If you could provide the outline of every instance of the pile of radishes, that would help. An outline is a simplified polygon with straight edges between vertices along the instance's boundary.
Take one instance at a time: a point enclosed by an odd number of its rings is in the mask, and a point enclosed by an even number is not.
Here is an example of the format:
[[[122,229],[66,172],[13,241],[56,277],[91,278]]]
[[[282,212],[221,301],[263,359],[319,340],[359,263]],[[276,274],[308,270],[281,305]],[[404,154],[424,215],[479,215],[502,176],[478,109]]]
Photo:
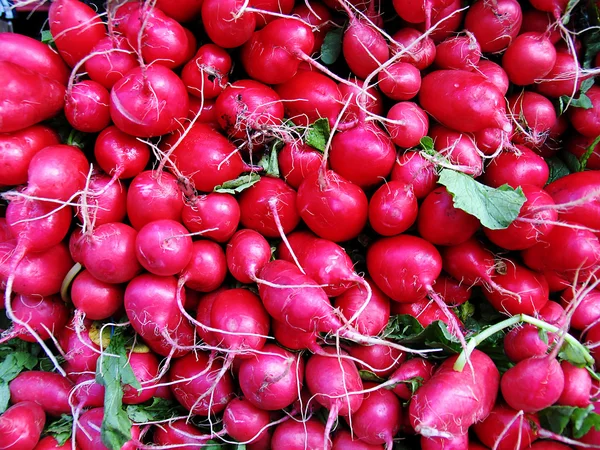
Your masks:
[[[594,85],[600,47],[599,2],[553,0],[392,0],[109,0],[100,13],[78,0],[53,0],[44,40],[0,32],[0,288],[4,298],[0,340],[0,450],[229,448],[241,450],[494,449],[600,449],[600,376],[594,367],[600,360],[600,88]],[[19,0],[16,7],[43,1]]]

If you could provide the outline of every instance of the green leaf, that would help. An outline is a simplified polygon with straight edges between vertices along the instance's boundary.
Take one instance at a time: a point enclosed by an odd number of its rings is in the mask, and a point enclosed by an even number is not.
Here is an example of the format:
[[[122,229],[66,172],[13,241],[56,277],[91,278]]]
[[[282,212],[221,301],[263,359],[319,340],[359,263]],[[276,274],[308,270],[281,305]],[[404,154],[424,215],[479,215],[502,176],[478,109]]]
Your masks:
[[[547,184],[549,184],[571,173],[568,167],[565,162],[556,156],[552,156],[554,157],[544,159],[549,167],[549,176]]]
[[[460,320],[464,323],[474,315],[475,311],[475,306],[471,303],[467,301],[467,302],[464,303],[458,306],[457,310],[457,314]]]
[[[561,360],[565,360],[576,366],[583,367],[587,365],[586,355],[582,351],[581,349],[572,345],[565,341],[558,355]]]
[[[567,151],[561,151],[560,156],[565,162],[567,166],[571,173],[578,172],[582,171],[581,170],[581,165],[577,157],[573,154]]]
[[[128,405],[126,411],[129,418],[135,423],[141,424],[154,421],[167,420],[177,416],[187,414],[187,412],[177,403],[161,398],[155,397],[151,400],[143,404]]]
[[[0,413],[4,412],[8,407],[10,395],[8,384],[24,370],[32,370],[38,363],[38,357],[30,349],[32,348],[30,344],[19,340],[15,340],[14,344],[12,343],[0,346],[0,376]]]
[[[237,450],[246,450],[246,445],[244,444],[237,444],[235,448]]]
[[[514,189],[507,185],[503,185],[498,188],[492,188],[476,181],[470,176],[463,173],[443,168],[438,182],[446,187],[448,191],[453,197],[454,206],[478,218],[483,226],[489,229],[505,229],[516,219],[522,206],[526,200],[521,188]]]
[[[588,78],[581,82],[580,88],[580,92],[584,94],[594,85],[595,81],[593,77],[589,78]]]
[[[56,46],[52,35],[50,30],[43,30],[41,33],[41,42],[50,46],[54,48],[56,48]]]
[[[419,323],[415,317],[406,314],[392,316],[386,328],[383,332],[384,338],[393,340],[402,344],[408,344],[422,348],[441,348],[445,350],[445,355],[435,353],[431,356],[445,356],[461,351],[460,341],[450,333],[445,323],[439,320],[432,323],[425,328]]]
[[[432,138],[428,136],[424,136],[424,137],[420,139],[420,145],[424,151],[429,152],[427,153],[433,152],[435,151],[434,146],[434,142]]]
[[[600,431],[600,415],[593,411],[593,406],[591,405],[586,408],[582,408],[567,406],[552,406],[538,412],[538,416],[542,427],[547,429],[557,434],[576,439],[579,439],[593,428]]]
[[[588,161],[591,156],[594,152],[596,147],[600,142],[600,136],[597,136],[594,140],[586,149],[585,153],[581,156],[579,160],[580,166],[580,171],[584,171],[586,167]]]
[[[583,47],[585,48],[585,52],[583,60],[583,68],[588,69],[594,66],[594,60],[596,56],[600,51],[600,30],[594,29],[584,34],[583,43]]]
[[[96,382],[105,386],[104,409],[104,416],[101,428],[102,443],[111,450],[118,450],[131,439],[131,431],[132,423],[122,406],[123,386],[129,384],[136,389],[140,389],[141,385],[135,376],[129,363],[126,346],[127,342],[124,327],[114,327],[110,342],[106,350],[107,354],[117,355],[116,357],[105,355],[98,359],[96,371]]]
[[[239,193],[249,188],[255,184],[260,180],[260,175],[254,172],[250,172],[252,173],[242,175],[236,179],[228,181],[214,188],[214,192],[220,193],[224,193],[233,194]]]
[[[538,328],[538,336],[542,342],[546,344],[546,345],[550,345],[549,344],[548,332],[547,331],[540,328]]]
[[[60,418],[46,426],[44,432],[46,435],[54,437],[60,446],[64,445],[67,440],[72,436],[73,419],[72,415],[62,414]]]
[[[362,380],[370,382],[381,383],[385,381],[386,380],[378,376],[374,373],[368,370],[359,370],[359,373]]]
[[[305,139],[305,143],[310,146],[321,152],[324,152],[328,141],[330,136],[330,131],[329,120],[325,118],[321,118],[316,120],[313,124],[309,125],[306,135]]]
[[[264,174],[271,177],[275,178],[279,178],[280,174],[278,162],[278,150],[283,144],[280,140],[271,145],[270,150],[267,152],[265,154],[257,164],[264,169]]]
[[[321,49],[321,59],[325,64],[330,65],[336,62],[340,55],[342,46],[343,28],[337,28],[333,30],[328,32],[325,37]]]
[[[565,110],[566,105],[577,108],[586,109],[592,109],[593,105],[589,97],[582,92],[579,97],[571,99],[570,96],[564,95],[559,98],[559,114],[562,114]]]
[[[10,392],[8,383],[1,381],[0,384],[0,413],[3,413],[8,407],[8,406],[10,399]]]

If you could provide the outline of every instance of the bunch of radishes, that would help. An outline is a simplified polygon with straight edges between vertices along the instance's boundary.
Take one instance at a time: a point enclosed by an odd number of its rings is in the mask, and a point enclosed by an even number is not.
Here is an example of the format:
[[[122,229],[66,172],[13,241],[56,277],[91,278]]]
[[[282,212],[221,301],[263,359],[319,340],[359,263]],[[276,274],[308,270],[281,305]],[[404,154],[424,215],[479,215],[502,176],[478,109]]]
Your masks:
[[[600,89],[594,85],[600,40],[598,3],[558,0],[404,0],[144,0],[109,0],[101,14],[79,0],[53,0],[43,42],[19,34],[0,33],[0,276],[6,318],[0,339],[0,450],[245,448],[254,450],[367,449],[600,449],[599,381],[600,343]],[[40,2],[20,0],[16,7]]]

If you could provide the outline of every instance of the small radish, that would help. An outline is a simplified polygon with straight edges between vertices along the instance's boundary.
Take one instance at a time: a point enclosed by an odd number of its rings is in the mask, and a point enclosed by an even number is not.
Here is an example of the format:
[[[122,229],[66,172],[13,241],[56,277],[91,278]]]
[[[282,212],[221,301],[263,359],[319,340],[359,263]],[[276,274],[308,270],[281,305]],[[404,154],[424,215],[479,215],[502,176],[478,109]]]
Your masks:
[[[257,275],[260,271],[271,259],[271,247],[263,235],[253,230],[247,229],[243,229],[236,232],[227,245],[226,252],[227,265],[230,272],[235,279],[243,283],[251,283],[257,280]]]
[[[103,85],[91,80],[84,80],[71,86],[71,89],[67,91],[65,106],[65,114],[71,126],[77,130],[88,133],[95,133],[104,130],[110,123],[111,118],[109,108],[110,100],[109,93]]]
[[[380,187],[372,196],[369,203],[369,222],[372,228],[379,234],[383,236],[393,236],[402,233],[411,227],[417,218],[418,208],[417,200],[411,185],[398,181],[390,181]]]
[[[193,59],[188,62],[184,67],[182,71],[181,77],[190,95],[198,97],[206,100],[216,98],[223,90],[228,82],[228,76],[232,66],[231,56],[222,48],[213,44],[205,44],[198,49]]]
[[[175,275],[182,271],[188,264],[192,257],[192,239],[188,234],[186,228],[178,222],[166,219],[149,222],[140,229],[136,237],[135,249],[138,262],[148,271],[156,275],[165,276]]]
[[[399,102],[391,107],[387,115],[387,121],[385,121],[385,126],[394,144],[403,148],[409,148],[418,146],[421,139],[427,135],[429,127],[429,120],[427,115],[416,103],[410,102]]]
[[[244,4],[244,0],[204,0],[201,11],[202,21],[209,37],[214,43],[223,48],[234,48],[240,46],[250,39],[256,27],[256,20],[254,12],[243,12],[242,9]]]
[[[141,142],[135,138],[121,131],[114,126],[109,126],[102,131],[96,139],[94,150],[94,155],[97,162],[100,167],[105,173],[120,179],[126,179],[135,177],[144,170],[150,158],[150,151],[147,145]]]
[[[545,34],[532,32],[527,32],[519,35],[511,42],[504,54],[502,60],[502,66],[506,72],[511,82],[520,86],[533,84],[537,80],[543,79],[554,67],[556,60],[556,51],[553,45],[549,39]]]
[[[391,180],[405,183],[412,186],[416,198],[420,201],[436,188],[438,176],[435,166],[432,162],[422,156],[419,152],[413,151],[407,151],[398,157],[391,174]]]

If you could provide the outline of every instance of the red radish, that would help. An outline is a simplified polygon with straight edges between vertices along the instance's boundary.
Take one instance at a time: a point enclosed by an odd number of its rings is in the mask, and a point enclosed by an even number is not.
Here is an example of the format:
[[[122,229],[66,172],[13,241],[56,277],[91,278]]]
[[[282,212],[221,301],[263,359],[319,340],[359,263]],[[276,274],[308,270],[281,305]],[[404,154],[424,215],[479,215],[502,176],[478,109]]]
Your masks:
[[[67,119],[73,128],[80,131],[90,133],[100,132],[110,124],[110,117],[109,104],[110,102],[108,90],[100,84],[91,80],[85,80],[73,85],[66,95],[65,112]]]
[[[297,205],[301,217],[310,229],[321,238],[328,239],[338,243],[357,237],[366,224],[368,212],[368,204],[366,196],[362,189],[344,178],[333,171],[313,173],[307,176],[298,189]]]
[[[570,326],[577,330],[581,330],[582,331],[596,323],[600,317],[600,291],[595,289],[585,294],[585,296],[580,301],[571,317]],[[564,291],[561,297],[562,304],[566,308],[574,299],[576,291],[572,288]]]
[[[471,296],[471,292],[468,287],[464,285],[457,280],[449,276],[442,274],[436,281],[436,289],[444,299],[445,302],[450,306],[457,306],[462,304],[469,300]]]
[[[581,73],[581,68],[578,63],[574,60],[572,55],[568,53],[557,53],[556,61],[552,69],[545,77],[545,81],[540,82],[536,85],[537,91],[546,96],[550,97],[557,98],[563,95],[571,96],[573,93],[578,91],[584,78]],[[591,99],[590,92],[592,95],[595,93],[591,91],[593,87],[585,93]],[[571,108],[570,111],[575,110],[579,110],[579,108]],[[598,92],[596,88],[594,92]]]
[[[96,140],[94,150],[94,155],[99,166],[105,173],[120,179],[126,179],[135,177],[145,169],[150,157],[150,152],[147,145],[139,141],[135,138],[121,131],[114,126],[109,126],[100,133]]]
[[[347,349],[349,353],[356,361],[357,367],[361,370],[365,370],[370,371],[383,378],[388,376],[406,359],[406,355],[402,352],[396,349],[383,344],[378,344],[374,345],[353,345]]]
[[[418,208],[417,200],[414,193],[412,186],[399,181],[390,181],[380,187],[372,196],[369,203],[369,222],[372,228],[379,234],[383,236],[392,236],[402,233],[411,227],[417,218]]]
[[[252,80],[239,80],[227,86],[217,97],[215,108],[217,119],[222,129],[230,136],[234,138],[245,138],[253,134],[279,125],[283,122],[284,108],[279,96],[273,89],[259,82]]]
[[[548,234],[553,228],[558,216],[556,210],[550,208],[555,204],[549,194],[539,187],[524,183],[521,187],[527,200],[521,208],[519,215],[516,220],[505,229],[493,230],[484,228],[484,231],[489,240],[507,250],[522,250],[533,246],[542,238]],[[514,170],[521,168],[521,164],[514,164]],[[521,183],[510,183],[514,186],[518,186]],[[525,181],[525,177],[521,178]]]
[[[56,81],[66,86],[69,78],[69,72],[64,62],[60,56],[48,46],[31,37],[16,33],[4,32],[0,34],[0,44],[2,47],[2,55],[0,55],[0,61],[7,61],[22,67],[43,76]]]
[[[124,27],[126,36],[131,46],[137,49],[146,64],[151,65],[160,65],[170,68],[176,68],[188,61],[188,36],[184,28],[175,20],[169,17],[158,8],[139,8],[130,15]]]
[[[50,128],[44,125],[35,125],[16,132],[0,134],[0,177],[1,181],[0,184],[8,186],[14,186],[27,183],[28,174],[28,167],[34,155],[45,147],[60,144],[58,134]]]
[[[566,142],[566,150],[575,156],[578,160],[582,158],[584,154],[586,154],[588,148],[593,145],[594,137],[586,137],[575,132]],[[596,145],[592,148],[592,153],[590,154],[586,164],[586,169],[596,170],[600,170],[600,146]]]
[[[67,439],[61,446],[55,438],[51,436],[46,437],[41,439],[34,449],[35,450],[68,450],[72,448],[72,439]]]
[[[235,279],[243,283],[251,283],[257,279],[257,275],[262,268],[270,261],[271,255],[271,249],[270,245],[266,240],[263,235],[255,231],[247,229],[242,229],[235,233],[227,245],[226,252],[227,265],[230,272]]]
[[[269,84],[279,84],[290,80],[297,72],[302,58],[312,53],[314,45],[314,39],[311,28],[296,19],[279,18],[267,24],[263,29],[255,32],[242,48],[241,57],[242,65],[250,77],[262,83]]]
[[[107,36],[98,41],[91,51],[90,56],[85,62],[85,70],[90,78],[103,86],[107,89],[111,89],[123,76],[139,64],[132,49],[125,37],[118,35],[111,36]]]
[[[388,112],[387,117],[388,120],[385,124],[393,143],[403,148],[409,148],[418,146],[422,138],[427,135],[429,127],[429,120],[427,114],[416,104],[412,102],[401,102],[392,106]]]
[[[96,326],[92,328],[90,320],[73,320],[58,334],[58,340],[62,348],[65,352],[65,368],[68,374],[95,371],[97,361],[100,354],[100,347],[93,342],[90,337],[90,332],[99,332]]]
[[[300,215],[297,210],[297,193],[282,180],[277,178],[263,177],[255,184],[240,195],[238,201],[241,213],[240,222],[244,227],[257,231],[267,238],[279,237],[281,233],[287,234],[294,230],[300,221]]]
[[[600,229],[600,197],[597,195],[600,190],[600,174],[596,171],[586,171],[571,174],[557,180],[547,186],[545,190],[550,194],[557,205],[565,205],[559,211],[559,220],[571,222],[580,224],[596,230]]]
[[[90,274],[100,281],[107,283],[123,283],[129,281],[143,269],[136,257],[136,242],[137,232],[131,227],[122,223],[117,222],[102,225],[96,228],[83,249],[83,262]]]
[[[429,301],[428,298],[410,303],[405,303],[393,302],[391,306],[391,311],[393,315],[400,314],[407,314],[413,317],[425,328],[435,321],[443,321],[449,328],[453,328],[453,323],[460,325],[459,319],[453,311],[447,309],[443,310],[439,307],[444,303]],[[455,334],[457,330],[451,330],[451,333]]]
[[[313,31],[314,41],[314,52],[319,52],[324,41],[326,35],[332,27],[331,21],[332,15],[329,9],[321,3],[315,2],[311,2],[310,7],[305,4],[300,3],[295,5],[292,11],[292,14],[310,24],[318,27],[318,29]]]
[[[332,128],[343,106],[342,96],[337,84],[330,78],[318,72],[304,71],[299,71],[292,78],[276,87],[276,91],[283,103],[287,116],[297,124],[303,126],[308,126],[320,118],[327,118]]]
[[[127,212],[127,188],[119,183],[114,183],[111,177],[101,173],[93,174],[87,185],[87,190],[79,197],[78,202],[77,216],[82,224],[85,224],[87,232],[93,227],[112,222],[120,222],[125,219]]]
[[[30,401],[26,401],[14,405],[7,409],[0,417],[0,448],[8,450],[33,450],[39,440],[46,421],[46,419],[43,409],[36,403]]]
[[[576,407],[585,408],[592,402],[590,400],[592,388],[592,380],[590,375],[585,367],[578,367],[565,360],[560,363],[564,376],[564,388],[557,402],[560,405],[572,406]]]
[[[178,359],[172,363],[169,373],[169,381],[180,381],[170,386],[177,400],[188,410],[197,415],[205,416],[223,411],[233,396],[233,385],[231,376],[228,372],[219,375],[222,365],[220,361],[213,361],[210,365],[208,356],[201,352],[195,352]],[[216,383],[214,378],[220,377]]]
[[[540,332],[537,327],[529,324],[525,324],[520,327],[514,328],[507,333],[503,341],[504,351],[511,361],[516,362],[536,356],[543,356],[548,352],[549,344],[540,338]],[[548,336],[548,341],[555,341],[555,335]]]
[[[452,437],[466,434],[469,427],[487,417],[495,403],[500,378],[498,370],[492,360],[481,351],[475,350],[470,356],[470,363],[460,372],[452,369],[458,357],[454,356],[444,361],[432,378],[419,388],[412,398],[409,408],[410,421],[416,432],[424,436]]]
[[[532,84],[537,80],[543,79],[552,69],[556,62],[556,51],[549,39],[545,34],[533,32],[529,32],[521,34],[514,39],[508,47],[503,56],[502,65],[512,83],[522,86]]]
[[[505,150],[493,159],[487,167],[483,176],[483,181],[488,185],[496,188],[502,185],[507,184],[514,188],[524,185],[532,185],[539,188],[543,188],[547,182],[549,174],[549,168],[544,159],[528,148],[518,144],[516,147],[519,153]]]
[[[3,340],[10,336],[15,337],[27,342],[36,342],[37,340],[21,322],[26,323],[29,327],[35,331],[42,340],[46,340],[58,333],[66,324],[68,320],[68,311],[66,306],[60,297],[56,295],[41,297],[37,294],[35,295],[17,295],[12,301],[11,305],[14,316],[19,322],[14,322],[12,330],[7,333]]]
[[[378,74],[378,85],[381,90],[388,98],[399,101],[404,100],[409,100],[416,96],[421,86],[421,76],[419,70],[411,64],[403,62],[397,62],[392,64]]]
[[[278,162],[282,179],[294,189],[298,189],[303,180],[311,173],[317,172],[322,163],[322,154],[305,143],[296,141],[285,144],[278,154]]]
[[[298,450],[304,450],[309,448],[329,450],[331,448],[329,442],[328,437],[325,433],[325,428],[321,422],[316,418],[312,418],[304,421],[289,420],[277,426],[273,435],[271,442],[271,448],[275,449]]]
[[[210,436],[203,433],[195,426],[182,419],[171,421],[165,424],[158,425],[153,434],[154,442],[157,446],[166,446],[170,448],[190,448],[191,446],[204,447],[206,442],[210,440]]]
[[[424,70],[433,63],[436,53],[436,48],[434,42],[429,36],[422,38],[423,33],[412,28],[405,27],[396,32],[393,36],[394,41],[391,46],[392,54],[395,60],[401,62],[405,62],[413,65],[420,70]],[[396,56],[399,52],[403,54],[400,57]]]
[[[381,116],[384,112],[383,107],[383,102],[381,94],[374,86],[367,86],[364,81],[353,77],[351,83],[339,82],[338,88],[342,96],[342,104],[347,105],[346,112],[342,119],[344,123],[353,124],[362,119],[365,114],[365,110],[375,115]]]
[[[53,117],[61,111],[64,105],[65,86],[59,82],[50,79],[7,61],[0,61],[0,115],[3,119],[0,125],[0,133],[7,133],[21,130]]]
[[[243,12],[244,0],[204,0],[201,11],[203,24],[209,37],[214,43],[223,48],[232,48],[240,46],[250,39],[256,27],[256,21],[255,14],[251,12]]]
[[[75,437],[76,443],[79,449],[84,450],[109,450],[103,443],[101,435],[101,427],[104,417],[104,408],[94,408],[86,411],[79,417],[79,421]],[[138,427],[134,426],[131,430],[131,435],[132,439],[125,444],[121,449],[124,450],[132,450],[136,447],[134,443],[139,437],[140,431]]]
[[[165,13],[165,14],[181,23],[189,22],[199,16],[202,8],[203,0],[188,0],[180,2],[176,5],[168,0],[157,0],[156,7]]]
[[[205,240],[193,241],[191,253],[192,254],[190,262],[182,271],[180,284],[182,283],[193,290],[201,292],[211,292],[218,288],[223,282],[227,274],[227,268],[225,254],[220,246],[213,242]]]
[[[359,409],[352,415],[352,419],[347,421],[352,424],[352,429],[359,439],[370,444],[385,444],[387,448],[393,448],[393,437],[398,433],[400,426],[402,410],[400,400],[391,391],[384,389],[379,389],[364,395],[364,399]],[[365,383],[365,389],[369,389],[377,387],[376,383]]]
[[[85,269],[75,277],[71,286],[71,299],[75,307],[83,312],[88,319],[95,320],[102,320],[108,318],[121,309],[123,305],[124,287],[120,285],[110,284],[102,282],[96,279]]]
[[[474,132],[486,128],[500,128],[508,132],[513,130],[505,114],[504,99],[498,89],[481,75],[460,70],[440,70],[432,72],[424,77],[419,95],[419,99],[423,109],[433,116],[443,125],[461,132]]]
[[[77,0],[58,0],[52,4],[49,10],[49,18],[50,30],[55,44],[62,58],[72,67],[91,52],[94,46],[102,39],[106,36],[106,29],[99,15],[89,6]]]
[[[421,358],[413,358],[402,363],[393,373],[389,378],[398,384],[393,388],[393,392],[402,400],[409,400],[414,393],[409,386],[409,383],[414,380],[422,381],[418,384],[422,385],[430,379],[434,372],[435,366],[430,362]]]
[[[515,130],[515,134],[512,138],[514,142],[533,146],[534,148],[539,147],[545,142],[552,128],[556,126],[557,120],[557,115],[551,102],[545,97],[539,94],[527,91],[525,91],[520,94],[511,96],[508,100],[508,105],[511,116],[516,125]]]
[[[439,253],[432,244],[420,238],[407,235],[400,235],[395,237],[383,238],[371,245],[367,252],[367,266],[372,278],[380,289],[395,301],[409,303],[423,299],[432,289],[432,285],[441,273],[442,265],[442,260]]]
[[[375,125],[371,124],[360,124],[350,129],[338,133],[332,138],[329,159],[332,169],[343,178],[363,188],[369,187],[377,184],[389,175],[393,167],[396,155],[396,149],[388,135]],[[357,167],[361,168],[360,172]]]
[[[523,12],[523,20],[521,29],[521,33],[530,32],[546,33],[552,44],[557,44],[561,39],[561,34],[560,29],[553,27],[554,21],[553,17],[551,15],[537,9],[531,9]]]
[[[421,445],[421,450],[460,450],[465,449],[469,439],[468,434],[448,438],[440,437],[428,437],[422,436],[420,441]],[[469,449],[473,449],[472,448],[469,444]]]
[[[435,63],[438,68],[444,69],[473,70],[478,64],[481,57],[481,49],[477,39],[473,34],[470,33],[464,36],[458,36],[449,38],[443,41],[436,46],[436,52]]]
[[[313,353],[317,354],[321,353],[321,348],[317,341],[317,333],[313,331],[309,332],[298,331],[298,330],[284,323],[272,320],[272,333],[278,343],[279,343],[284,347],[291,350],[309,350]]]
[[[215,100],[208,100],[202,101],[202,99],[193,96],[189,96],[189,105],[188,118],[190,121],[196,119],[196,123],[205,123],[212,124],[216,129],[218,126],[215,109]]]
[[[27,252],[14,269],[13,292],[25,295],[35,295],[48,296],[60,292],[62,282],[73,265],[68,248],[63,242],[43,252]],[[11,271],[10,258],[15,252],[15,241],[8,241],[0,245],[0,287],[4,288]]]
[[[390,313],[390,300],[370,279],[365,279],[371,288],[372,295],[365,309],[361,312],[353,323],[354,326],[359,333],[366,336],[376,336],[383,331],[389,321]],[[360,310],[367,298],[367,292],[362,285],[356,284],[342,294],[336,297],[334,301],[334,307],[339,309],[341,314],[348,320],[352,318],[356,312]]]
[[[574,128],[580,133],[585,136],[593,139],[600,134],[600,116],[598,112],[599,107],[595,106],[600,104],[600,87],[596,86],[592,86],[585,94],[590,100],[594,107],[590,109],[578,108],[569,108],[569,119]],[[568,56],[571,62],[573,57]],[[572,90],[567,94],[570,95]]]
[[[447,0],[412,0],[408,1],[394,0],[393,3],[394,9],[401,18],[410,23],[417,23],[425,22],[425,28],[429,29],[431,25],[431,19],[432,9],[437,9],[442,8],[448,5],[451,2]]]
[[[268,412],[255,406],[247,400],[243,399],[234,399],[228,403],[223,415],[223,426],[229,436],[238,441],[252,443],[267,435],[267,430],[263,430],[270,422],[270,416]]]
[[[45,412],[52,416],[58,416],[71,413],[71,407],[69,403],[69,394],[74,384],[67,378],[57,373],[30,370],[21,373],[9,383],[10,393],[10,399],[13,404],[30,401],[35,402],[40,405]]]
[[[521,27],[522,19],[522,12],[521,7],[516,0],[500,0],[492,4],[488,4],[483,0],[479,0],[472,5],[467,12],[465,19],[465,28],[472,33],[481,47],[482,51],[488,53],[495,53],[506,49],[517,36]]]
[[[419,213],[417,223],[418,232],[424,239],[433,244],[438,245],[456,245],[466,241],[473,236],[480,226],[479,220],[475,217],[461,210],[454,207],[452,194],[448,193],[445,187],[440,187],[431,192],[423,201],[419,209]]]
[[[323,355],[312,355],[306,365],[306,380],[307,386],[315,401],[328,409],[329,413],[324,435],[326,440],[338,415],[347,416],[356,414],[363,403],[364,395],[358,392],[363,391],[363,384],[358,371],[354,363],[345,359],[340,359]],[[329,347],[322,350],[331,355],[340,354],[339,350]]]
[[[450,163],[456,165],[460,171],[475,176],[479,176],[483,171],[483,162],[480,154],[472,138],[466,134],[460,133],[439,125],[435,125],[429,129],[429,133],[435,143],[435,149],[448,159]]]
[[[157,378],[159,371],[159,362],[155,355],[151,352],[139,352],[133,351],[128,355],[128,359],[135,377],[141,384],[143,390],[134,389],[130,384],[123,387],[123,404],[138,404],[143,403],[149,400],[154,396],[157,388],[153,386],[158,384]]]
[[[565,0],[532,0],[531,3],[534,8],[538,10],[550,13],[557,19],[561,18],[561,16],[567,7],[569,2]]]
[[[183,294],[178,294],[179,289],[177,281],[174,277],[164,277],[148,274],[142,274],[130,281],[126,288],[124,299],[125,310],[133,328],[156,353],[166,356],[174,352],[175,357],[185,354],[189,349],[185,347],[193,342],[193,330],[188,321],[183,318],[178,305],[178,301]],[[181,299],[183,305],[185,300]]]
[[[529,448],[533,441],[537,440],[537,430],[540,426],[539,421],[535,415],[531,414],[523,414],[516,410],[500,404],[495,406],[486,419],[481,422],[474,425],[473,428],[478,438],[486,445],[491,448],[494,447],[500,450],[509,450]]]
[[[175,275],[182,271],[188,264],[192,257],[192,240],[188,233],[186,228],[178,222],[166,219],[149,222],[140,229],[136,237],[135,249],[137,258],[140,264],[148,271],[156,275],[165,276]]]
[[[521,361],[504,373],[500,385],[502,394],[505,400],[512,408],[526,412],[536,412],[554,404],[559,399],[564,387],[564,374],[558,361],[550,356],[528,358]]]
[[[351,11],[347,11],[350,16],[349,24],[344,34],[342,41],[342,50],[344,59],[353,73],[360,78],[366,78],[373,72],[379,68],[381,64],[388,60],[390,52],[387,42],[377,29],[367,22],[361,19],[357,19]]]
[[[150,137],[159,136],[173,131],[179,127],[182,120],[187,116],[188,108],[188,99],[185,86],[176,74],[164,66],[156,64],[142,68],[134,68],[127,73],[113,86],[110,96],[110,112],[112,121],[120,130],[132,135],[140,137]]]
[[[351,433],[345,430],[340,430],[336,432],[333,442],[332,450],[383,450],[383,445],[374,445],[368,444],[358,439],[354,439]]]
[[[157,220],[168,220],[180,221],[183,207],[182,194],[177,179],[173,175],[164,172],[156,173],[152,171],[144,171],[137,175],[132,181],[129,188],[127,198],[127,209],[128,217],[133,227],[138,230],[148,223]]]
[[[509,87],[509,80],[507,75],[503,68],[499,65],[491,61],[487,60],[481,60],[477,66],[475,70],[485,76],[489,81],[493,83],[500,92],[505,96],[507,92]]]
[[[413,151],[407,151],[398,157],[391,174],[391,181],[399,181],[411,185],[417,199],[420,200],[424,198],[432,191],[436,188],[438,176],[434,164],[430,161],[424,158],[419,152]]]
[[[269,411],[275,411],[289,406],[297,399],[304,380],[304,361],[298,355],[273,344],[268,344],[263,347],[262,352],[242,361],[238,375],[239,385],[246,399],[252,404],[258,408]]]
[[[213,332],[208,329],[211,325],[211,312],[213,303],[221,292],[227,288],[219,288],[212,292],[202,296],[198,302],[196,309],[196,320],[200,324],[196,323],[196,331],[199,337],[206,343],[212,346],[216,346],[218,342]]]
[[[252,7],[258,10],[272,12],[285,15],[290,14],[294,6],[294,0],[251,0]],[[273,16],[266,13],[265,14],[256,11],[257,28],[261,28],[276,18]]]
[[[185,84],[189,94],[206,100],[216,98],[223,90],[228,82],[228,75],[231,69],[232,65],[231,57],[225,50],[218,46],[213,44],[205,44],[198,49],[193,59],[188,62],[184,67],[181,75],[182,79]]]
[[[461,29],[465,13],[461,11],[462,3],[458,0],[450,0],[446,2],[446,6],[438,9],[435,7],[432,11],[431,23],[435,26],[427,30],[425,28],[425,23],[418,24],[418,28],[423,31],[430,31],[429,37],[435,42],[437,43],[453,35]]]
[[[182,133],[179,131],[167,137],[161,144],[165,150],[170,153],[170,158],[178,173],[190,179],[196,189],[202,192],[210,192],[218,185],[236,178],[243,172],[248,169],[235,146],[225,137],[208,124],[202,123],[197,123],[187,130],[185,136],[181,138]]]

